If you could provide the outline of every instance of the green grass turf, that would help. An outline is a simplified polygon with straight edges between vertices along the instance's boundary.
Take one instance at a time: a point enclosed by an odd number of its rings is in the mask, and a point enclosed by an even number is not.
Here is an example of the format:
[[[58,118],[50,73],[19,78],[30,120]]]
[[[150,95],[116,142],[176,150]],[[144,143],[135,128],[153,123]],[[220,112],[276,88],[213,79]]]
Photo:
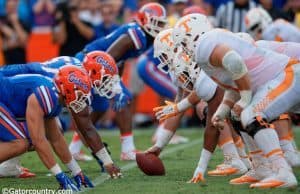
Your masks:
[[[196,140],[197,144],[181,150],[163,156],[163,161],[167,172],[166,176],[156,177],[145,176],[136,166],[123,172],[125,178],[117,180],[108,180],[98,185],[93,189],[86,190],[85,193],[120,194],[167,194],[206,193],[216,193],[220,194],[225,193],[232,194],[245,193],[299,193],[299,186],[297,190],[291,191],[284,189],[273,189],[269,190],[249,189],[247,185],[239,186],[233,186],[228,184],[229,180],[234,177],[210,177],[206,176],[206,185],[200,184],[188,184],[186,183],[191,177],[198,161],[201,147],[202,149],[203,130],[195,129],[181,129],[179,134],[189,137],[191,141]],[[46,175],[50,173],[41,163],[36,153],[33,152],[25,154],[22,158],[22,165],[29,168],[38,175],[34,179],[0,178],[0,189],[5,188],[40,189],[56,189],[58,185],[54,177]],[[109,147],[112,152],[112,156],[115,162],[121,167],[135,162],[120,162],[119,157],[120,150],[119,133],[116,131],[101,131],[104,141],[109,142]],[[135,142],[138,149],[143,150],[150,146],[150,141],[153,130],[135,130]],[[96,161],[86,163],[80,162],[81,167],[91,180],[94,180],[100,176],[99,168]],[[209,165],[208,170],[212,169],[218,164],[222,162],[222,155],[219,149],[217,149]],[[296,136],[296,141],[300,142],[300,127],[295,130]],[[294,170],[299,182],[300,180],[300,169]],[[171,145],[166,148],[166,151],[174,148],[179,145]],[[67,132],[66,137],[70,141],[71,134]],[[102,174],[102,178],[105,176]]]

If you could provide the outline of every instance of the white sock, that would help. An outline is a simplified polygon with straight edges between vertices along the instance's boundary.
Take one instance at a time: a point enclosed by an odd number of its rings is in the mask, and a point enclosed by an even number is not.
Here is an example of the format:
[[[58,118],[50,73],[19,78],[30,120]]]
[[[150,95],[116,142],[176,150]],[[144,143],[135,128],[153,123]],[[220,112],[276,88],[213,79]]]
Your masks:
[[[200,159],[199,157],[198,167],[199,167],[202,174],[204,176],[205,173],[207,169],[208,164],[211,158],[212,153],[207,150],[204,147],[201,152]]]
[[[175,133],[165,128],[163,124],[160,124],[158,128],[156,134],[156,141],[155,146],[160,148],[162,149],[167,145],[174,134]]]
[[[121,151],[124,153],[130,152],[135,150],[137,148],[135,148],[133,135],[131,132],[130,134],[122,135],[120,139],[121,139]]]
[[[74,141],[73,139],[69,146],[69,149],[72,155],[75,154],[79,154],[82,146],[83,144],[81,140],[79,139],[80,140],[76,140]]]
[[[240,136],[237,142],[235,142],[235,145],[238,153],[241,158],[246,158],[248,157],[248,153],[247,155],[243,141],[241,137]]]
[[[277,167],[285,167],[289,168],[289,166],[285,159],[283,158],[282,151],[280,147],[278,136],[275,130],[271,128],[265,128],[267,129],[263,129],[257,132],[254,137],[255,141],[260,148],[267,157],[272,164]]]
[[[250,136],[245,132],[241,132],[241,135],[244,141],[247,148],[248,148],[249,152],[253,152],[261,149],[257,146],[257,145],[253,138]]]
[[[239,155],[236,148],[234,143],[232,142],[234,141],[230,141],[226,143],[221,146],[222,152],[223,150],[223,155],[225,156],[229,156],[231,158],[239,158]]]
[[[72,157],[71,161],[68,163],[66,165],[71,172],[72,172],[72,176],[74,177],[75,176],[79,173],[81,172],[81,168],[80,167],[74,158]]]

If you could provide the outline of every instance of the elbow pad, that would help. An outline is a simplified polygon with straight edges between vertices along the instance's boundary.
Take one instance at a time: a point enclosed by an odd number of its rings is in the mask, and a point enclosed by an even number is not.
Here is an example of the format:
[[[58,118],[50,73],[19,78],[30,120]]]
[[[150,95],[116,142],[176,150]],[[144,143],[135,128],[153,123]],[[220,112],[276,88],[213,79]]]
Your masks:
[[[233,81],[239,79],[245,75],[248,71],[246,66],[243,60],[240,55],[236,52],[232,50],[228,52],[227,52],[224,56],[222,60],[223,67],[228,71],[231,73]]]

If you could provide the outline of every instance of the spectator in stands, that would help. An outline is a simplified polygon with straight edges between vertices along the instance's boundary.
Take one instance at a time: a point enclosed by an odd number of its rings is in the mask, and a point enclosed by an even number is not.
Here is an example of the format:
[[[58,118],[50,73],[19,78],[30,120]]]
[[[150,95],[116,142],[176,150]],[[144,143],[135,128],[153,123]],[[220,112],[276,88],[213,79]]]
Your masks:
[[[255,2],[252,0],[233,0],[235,1],[230,1],[225,4],[221,5],[218,9],[216,15],[216,22],[215,26],[218,27],[227,29],[233,32],[245,32],[246,30],[245,24],[244,22],[244,18],[248,10],[249,10],[257,6]]]
[[[56,6],[54,0],[29,0],[30,4],[30,5],[32,8],[33,23],[33,27],[36,27],[45,26],[49,27],[54,25],[54,14]]]
[[[117,13],[116,13],[112,3],[108,2],[101,5],[100,11],[102,18],[102,23],[95,27],[95,38],[99,38],[107,35],[120,26],[116,23],[116,21]]]
[[[206,4],[208,15],[215,15],[215,14],[217,10],[221,5],[225,4],[230,1],[232,0],[204,0]]]
[[[28,37],[29,29],[23,22],[19,19],[17,10],[18,4],[18,0],[7,0],[5,6],[6,16],[0,18],[0,30],[3,43],[2,46],[3,51],[6,64],[26,63],[26,53],[25,49]]]
[[[81,8],[79,7],[81,0],[72,0],[62,3],[57,6],[56,19],[56,24],[53,31],[53,35],[54,41],[60,45],[60,55],[71,56],[75,55],[78,51],[82,50],[87,43],[92,40],[95,34],[91,23],[83,21],[79,18],[79,13]]]
[[[171,6],[169,10],[171,14],[169,15],[168,20],[170,26],[173,27],[177,21],[182,15],[183,10],[188,6],[188,0],[171,0]]]
[[[81,4],[82,9],[79,14],[80,19],[83,21],[91,23],[94,26],[96,26],[100,24],[102,20],[101,13],[100,14],[100,9],[101,5],[100,4],[100,0],[84,0],[86,1],[81,1],[82,6]]]

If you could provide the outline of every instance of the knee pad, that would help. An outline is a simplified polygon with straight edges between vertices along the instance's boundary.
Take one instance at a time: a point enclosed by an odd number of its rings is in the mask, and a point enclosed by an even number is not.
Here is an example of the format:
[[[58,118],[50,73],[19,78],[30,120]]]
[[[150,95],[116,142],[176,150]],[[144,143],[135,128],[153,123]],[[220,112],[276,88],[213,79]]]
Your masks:
[[[273,125],[268,123],[267,120],[259,116],[255,118],[253,122],[249,124],[246,128],[246,132],[253,138],[254,138],[255,134],[262,129],[269,128],[274,128],[274,126]]]

